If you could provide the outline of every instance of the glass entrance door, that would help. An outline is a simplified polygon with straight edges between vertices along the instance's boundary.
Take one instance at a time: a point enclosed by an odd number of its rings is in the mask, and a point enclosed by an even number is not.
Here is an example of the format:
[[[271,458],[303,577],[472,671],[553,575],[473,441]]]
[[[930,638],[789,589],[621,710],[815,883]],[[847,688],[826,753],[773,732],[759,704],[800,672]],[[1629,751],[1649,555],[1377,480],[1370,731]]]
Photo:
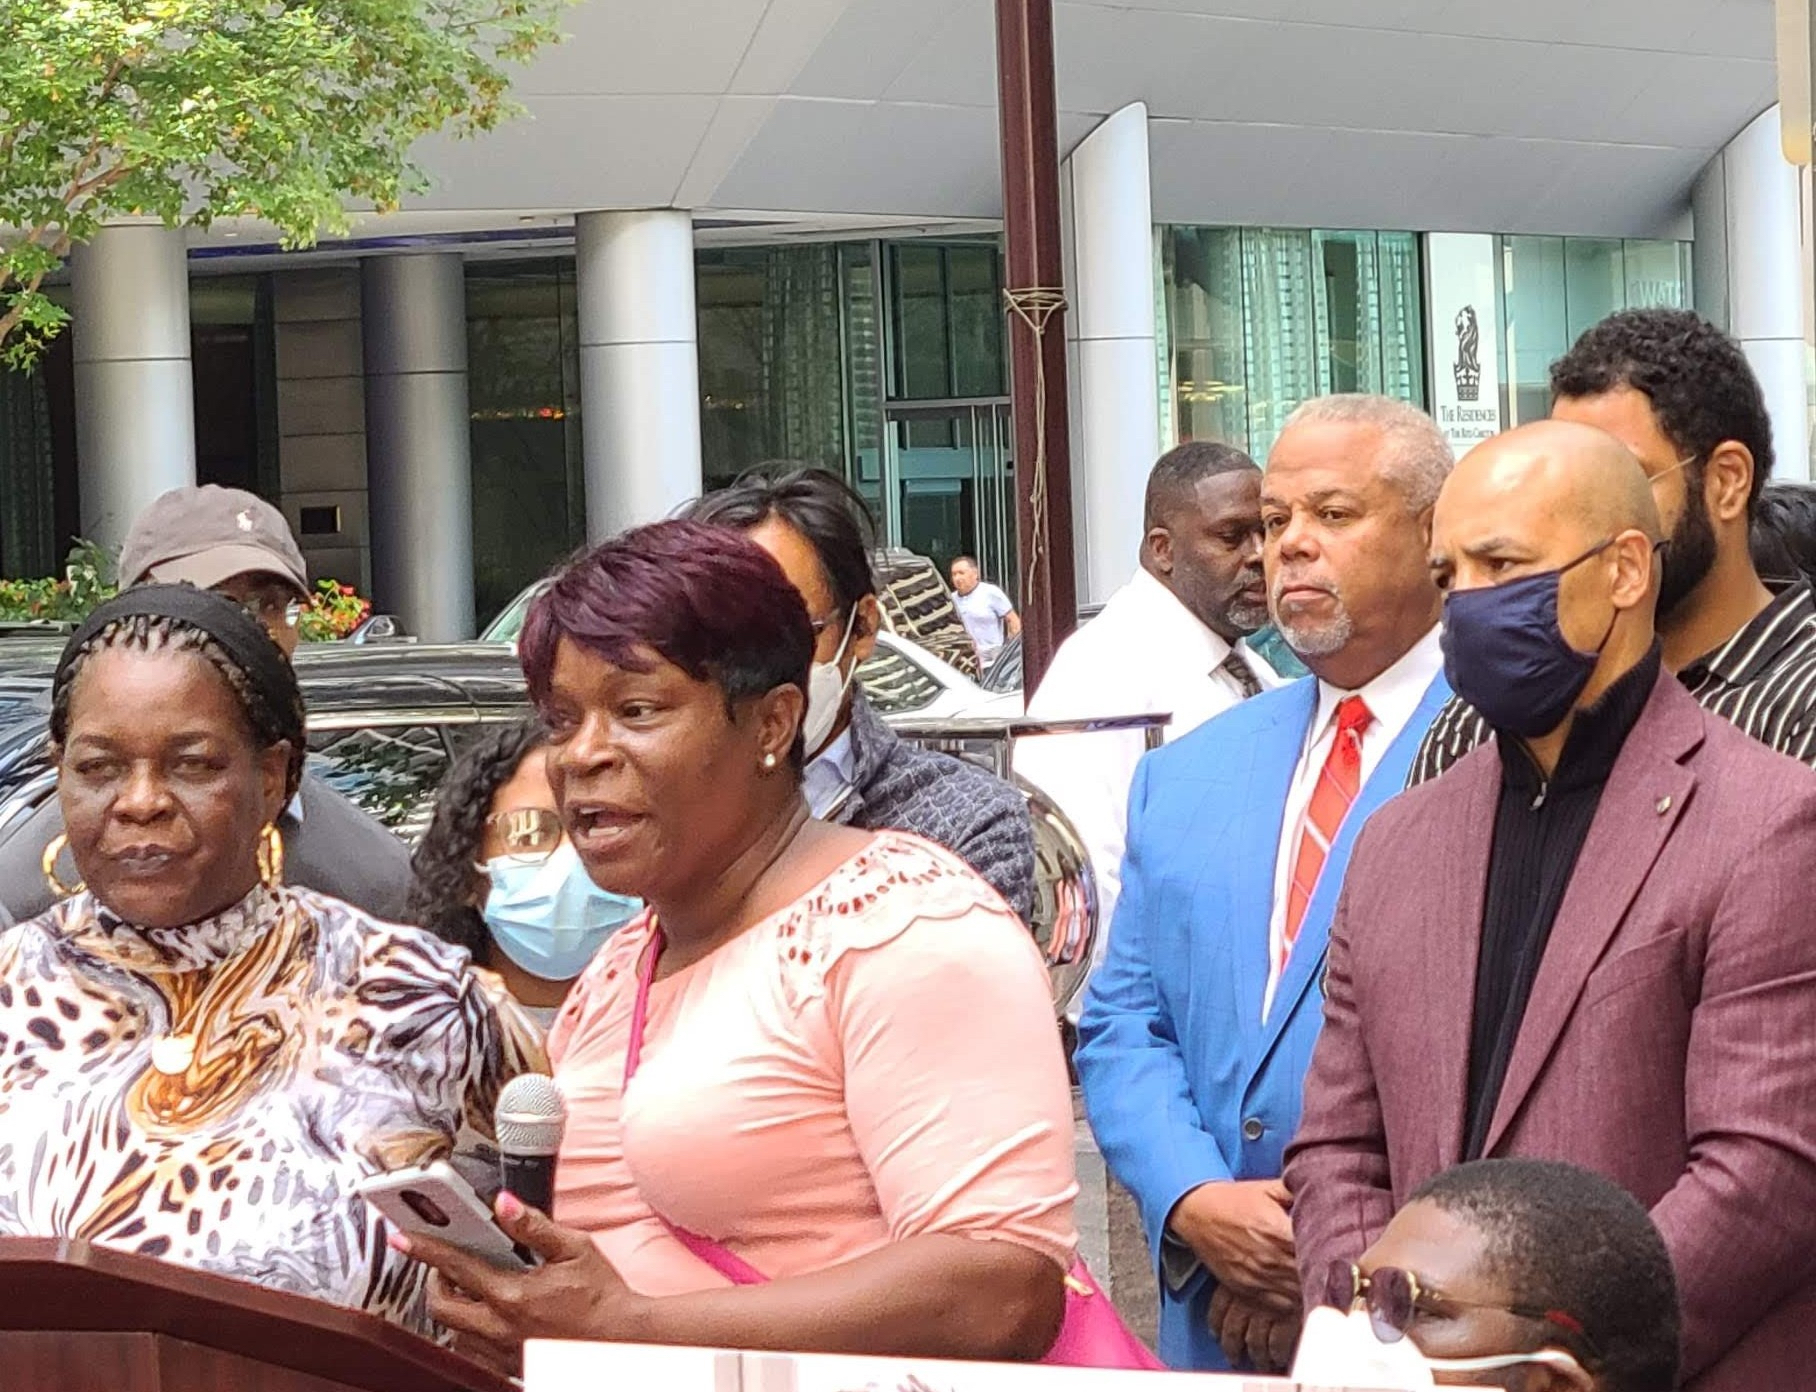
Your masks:
[[[1013,465],[1002,293],[1002,255],[995,239],[950,242],[900,242],[884,244],[880,289],[887,307],[886,397],[883,409],[883,495],[889,543],[929,557],[946,573],[957,554],[975,554],[985,578],[1014,595],[1017,589]]]
[[[891,405],[887,409],[885,481],[892,506],[889,510],[889,543],[932,558],[945,574],[956,555],[976,555],[985,578],[1014,594],[1016,588],[1015,505],[1012,432],[1007,398]]]

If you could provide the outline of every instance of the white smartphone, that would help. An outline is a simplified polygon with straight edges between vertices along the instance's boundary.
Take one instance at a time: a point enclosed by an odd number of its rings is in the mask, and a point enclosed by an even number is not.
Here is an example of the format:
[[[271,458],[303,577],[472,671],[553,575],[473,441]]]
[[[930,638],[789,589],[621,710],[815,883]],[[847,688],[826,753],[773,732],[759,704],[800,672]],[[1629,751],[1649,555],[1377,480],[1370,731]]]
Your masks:
[[[447,1163],[438,1161],[425,1166],[408,1168],[366,1178],[356,1186],[356,1192],[404,1234],[428,1236],[443,1241],[506,1271],[522,1271],[531,1268],[509,1236],[497,1226],[493,1215],[467,1182]]]

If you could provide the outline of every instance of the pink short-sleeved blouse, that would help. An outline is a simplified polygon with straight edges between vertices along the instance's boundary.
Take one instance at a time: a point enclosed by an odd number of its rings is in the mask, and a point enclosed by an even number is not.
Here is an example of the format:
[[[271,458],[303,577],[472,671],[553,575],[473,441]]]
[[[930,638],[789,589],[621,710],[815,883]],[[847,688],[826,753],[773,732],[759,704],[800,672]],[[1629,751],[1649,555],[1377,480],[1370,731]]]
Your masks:
[[[620,931],[581,980],[550,1033],[550,1052],[570,1113],[557,1171],[556,1219],[588,1232],[633,1288],[660,1297],[726,1284],[666,1232],[651,1206],[680,1226],[716,1240],[771,1278],[798,1276],[852,1260],[907,1237],[936,1232],[1016,1241],[1068,1266],[1075,1246],[1073,1124],[1070,1095],[1043,962],[1026,929],[976,873],[947,851],[903,833],[884,833],[797,904],[652,988],[641,1065],[626,1097],[621,1088],[638,961],[651,936],[647,919]]]

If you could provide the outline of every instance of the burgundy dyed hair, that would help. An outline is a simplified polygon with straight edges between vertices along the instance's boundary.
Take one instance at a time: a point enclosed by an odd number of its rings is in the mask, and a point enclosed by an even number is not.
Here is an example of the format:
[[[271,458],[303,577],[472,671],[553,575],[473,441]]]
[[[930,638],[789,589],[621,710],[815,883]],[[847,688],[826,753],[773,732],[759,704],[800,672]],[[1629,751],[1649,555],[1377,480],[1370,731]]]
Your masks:
[[[648,659],[637,650],[650,649],[697,681],[711,681],[723,690],[729,712],[737,702],[791,684],[806,692],[815,641],[803,598],[772,557],[739,531],[677,519],[632,529],[591,549],[564,567],[529,609],[520,640],[520,658],[532,699],[539,708],[547,706],[557,647],[566,638],[626,670],[648,670]]]

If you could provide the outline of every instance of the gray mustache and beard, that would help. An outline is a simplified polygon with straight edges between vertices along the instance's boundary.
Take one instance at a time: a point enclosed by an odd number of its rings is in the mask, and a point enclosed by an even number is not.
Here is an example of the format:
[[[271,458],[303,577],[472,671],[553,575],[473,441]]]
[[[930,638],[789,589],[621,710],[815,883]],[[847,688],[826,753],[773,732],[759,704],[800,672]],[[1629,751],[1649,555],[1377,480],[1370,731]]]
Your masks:
[[[1270,607],[1274,624],[1291,649],[1301,657],[1322,657],[1338,652],[1349,643],[1354,634],[1354,621],[1334,581],[1312,581],[1283,571],[1270,587]],[[1311,585],[1330,595],[1335,602],[1335,612],[1330,617],[1315,620],[1303,617],[1289,618],[1280,611],[1280,595],[1287,587]]]

